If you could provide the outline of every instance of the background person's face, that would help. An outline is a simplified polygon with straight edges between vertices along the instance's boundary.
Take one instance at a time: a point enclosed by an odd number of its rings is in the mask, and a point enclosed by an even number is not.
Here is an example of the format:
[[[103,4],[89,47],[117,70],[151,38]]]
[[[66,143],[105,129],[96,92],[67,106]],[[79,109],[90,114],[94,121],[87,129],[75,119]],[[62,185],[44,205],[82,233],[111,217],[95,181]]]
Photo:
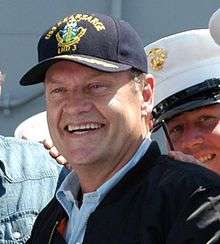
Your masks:
[[[207,165],[207,167],[219,173],[220,173],[220,104],[208,106],[191,111],[182,113],[182,114],[173,118],[168,122],[168,126],[169,134],[175,150],[184,152],[184,153],[192,155],[203,163]]]
[[[109,73],[103,72],[78,64],[65,61],[62,61],[51,66],[46,74],[45,82],[49,129],[52,138],[58,149],[66,158],[73,168],[77,165],[84,165],[98,163],[103,166],[113,162],[116,164],[131,157],[137,147],[143,139],[143,121],[141,117],[141,106],[143,99],[141,92],[134,92],[134,90],[130,72]]]

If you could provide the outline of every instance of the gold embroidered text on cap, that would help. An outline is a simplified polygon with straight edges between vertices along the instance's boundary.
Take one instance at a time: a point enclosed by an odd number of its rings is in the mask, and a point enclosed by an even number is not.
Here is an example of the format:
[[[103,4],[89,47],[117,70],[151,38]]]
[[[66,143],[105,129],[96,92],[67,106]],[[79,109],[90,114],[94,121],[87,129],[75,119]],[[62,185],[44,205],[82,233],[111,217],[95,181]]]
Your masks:
[[[149,62],[152,69],[158,71],[162,69],[164,65],[165,61],[167,57],[167,53],[164,49],[160,48],[155,48],[151,49],[147,55],[150,59]]]
[[[87,30],[87,28],[83,28],[82,26],[78,26],[78,22],[82,21],[86,21],[93,25],[97,32],[106,30],[104,25],[99,19],[94,16],[83,14],[76,14],[65,18],[57,23],[55,27],[54,25],[51,30],[46,34],[45,39],[49,40],[51,37],[63,23],[64,25],[65,23],[64,27],[59,30],[56,34],[56,39],[58,43],[58,48],[57,53],[60,54],[64,52],[73,51],[77,50],[77,45],[85,34]]]

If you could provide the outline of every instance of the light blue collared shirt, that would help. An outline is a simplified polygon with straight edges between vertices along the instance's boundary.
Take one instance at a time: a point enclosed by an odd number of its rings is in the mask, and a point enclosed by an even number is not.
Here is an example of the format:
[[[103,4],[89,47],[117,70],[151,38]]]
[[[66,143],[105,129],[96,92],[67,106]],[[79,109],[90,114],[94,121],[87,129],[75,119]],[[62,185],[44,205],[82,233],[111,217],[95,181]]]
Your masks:
[[[81,207],[79,209],[78,206],[77,195],[80,188],[79,181],[77,175],[72,171],[65,179],[56,194],[56,197],[67,213],[69,218],[67,229],[65,236],[65,240],[69,243],[73,244],[82,244],[85,233],[87,221],[90,215],[96,208],[103,199],[108,192],[122,179],[124,175],[136,165],[140,159],[146,152],[150,144],[150,139],[145,139],[140,146],[130,161],[125,165],[114,175],[94,192],[86,193],[83,194],[83,199]]]

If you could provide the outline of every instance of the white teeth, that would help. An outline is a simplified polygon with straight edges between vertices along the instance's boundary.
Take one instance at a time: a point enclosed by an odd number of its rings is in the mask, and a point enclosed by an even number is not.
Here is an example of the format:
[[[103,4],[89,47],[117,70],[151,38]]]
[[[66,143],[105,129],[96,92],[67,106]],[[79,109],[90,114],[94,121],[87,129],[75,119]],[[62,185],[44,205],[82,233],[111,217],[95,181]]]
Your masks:
[[[68,128],[67,126],[68,131],[73,131],[74,129],[74,127],[69,125]]]
[[[92,129],[96,128],[96,125],[92,124],[91,123],[91,127]]]
[[[203,163],[204,163],[214,158],[214,154],[208,154],[207,156],[203,156],[198,158],[198,160],[202,162]]]
[[[82,129],[86,129],[86,126],[84,125],[80,125],[79,129],[80,127],[81,131]]]
[[[90,125],[88,123],[86,126],[86,129],[89,129],[90,127]]]
[[[101,128],[101,124],[95,123],[87,123],[89,124],[85,124],[77,126],[69,125],[67,126],[67,130],[70,132],[74,132],[74,133],[78,131],[79,130],[83,130],[96,129]]]

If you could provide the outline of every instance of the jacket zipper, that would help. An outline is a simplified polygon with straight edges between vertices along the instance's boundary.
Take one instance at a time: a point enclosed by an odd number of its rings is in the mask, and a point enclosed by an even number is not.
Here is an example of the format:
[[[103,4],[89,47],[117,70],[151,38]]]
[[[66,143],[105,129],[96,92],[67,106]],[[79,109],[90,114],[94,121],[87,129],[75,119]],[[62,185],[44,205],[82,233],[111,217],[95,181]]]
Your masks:
[[[56,228],[59,223],[57,220],[51,232],[49,239],[48,244],[51,244],[53,236],[54,233]]]

